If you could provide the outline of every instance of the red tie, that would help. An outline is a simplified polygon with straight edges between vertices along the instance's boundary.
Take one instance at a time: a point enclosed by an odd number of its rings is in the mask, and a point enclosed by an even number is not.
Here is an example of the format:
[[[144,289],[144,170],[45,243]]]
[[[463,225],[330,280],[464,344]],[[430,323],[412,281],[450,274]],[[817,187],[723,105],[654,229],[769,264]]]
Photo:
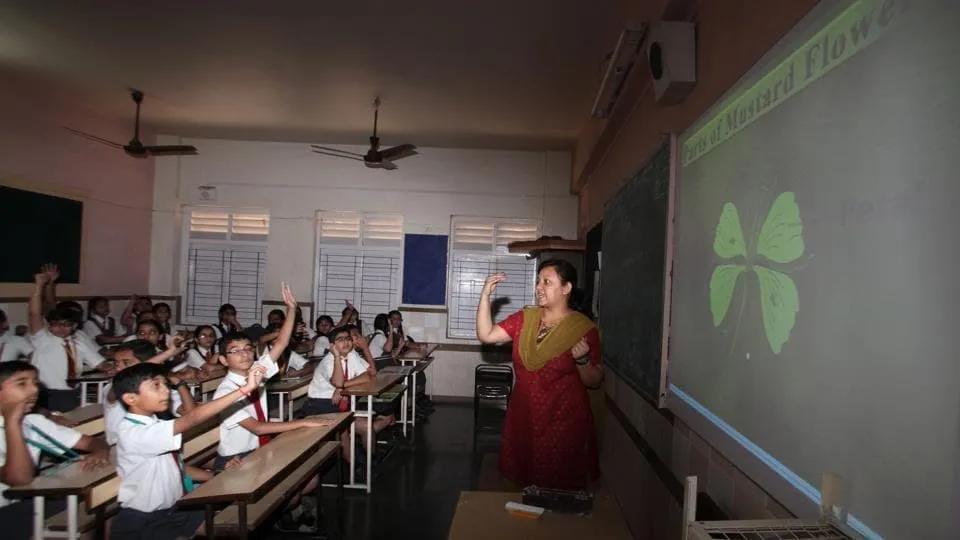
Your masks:
[[[267,422],[266,418],[260,402],[260,393],[258,388],[251,392],[248,398],[254,407],[258,422]],[[259,446],[263,446],[270,442],[270,435],[259,435],[258,438],[259,442]]]
[[[69,380],[76,379],[77,375],[76,364],[76,357],[72,342],[69,337],[64,340],[64,346],[67,362],[67,379]],[[75,387],[75,383],[68,384],[71,388]]]
[[[345,397],[341,397],[340,401],[338,405],[340,412],[348,411],[350,406],[349,402],[349,398]],[[349,376],[348,375],[347,363],[345,361],[343,365],[344,377],[344,381],[347,381]]]

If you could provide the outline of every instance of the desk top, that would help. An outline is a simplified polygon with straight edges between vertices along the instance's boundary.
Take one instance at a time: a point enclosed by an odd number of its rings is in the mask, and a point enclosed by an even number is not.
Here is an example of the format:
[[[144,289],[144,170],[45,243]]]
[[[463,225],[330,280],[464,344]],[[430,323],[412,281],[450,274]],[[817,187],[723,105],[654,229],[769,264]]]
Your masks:
[[[62,468],[52,470],[49,474],[42,474],[35,477],[33,481],[27,485],[12,487],[6,490],[5,494],[6,498],[23,498],[35,496],[54,496],[81,495],[88,489],[111,478],[116,474],[115,459],[115,449],[111,449],[109,464],[90,471],[83,471],[81,462],[74,462]]]
[[[293,470],[332,434],[342,428],[353,417],[351,412],[320,415],[314,418],[330,418],[337,421],[330,426],[319,428],[302,428],[281,434],[265,446],[259,448],[242,460],[242,465],[238,468],[224,471],[179,500],[178,505],[193,505],[217,502],[254,501],[261,497]]]
[[[294,379],[281,380],[274,382],[267,383],[267,392],[273,393],[276,392],[289,392],[310,384],[312,380],[312,374],[310,375]]]
[[[425,359],[432,355],[441,345],[437,343],[418,343],[426,348],[422,350],[413,350],[409,349],[398,356],[399,359],[414,360]]]
[[[73,384],[77,383],[104,382],[112,379],[112,375],[101,371],[89,371],[91,372],[86,372],[75,378],[67,379],[67,382]]]
[[[382,371],[377,373],[376,379],[362,385],[354,386],[343,391],[343,395],[364,396],[378,396],[404,379],[404,375],[396,372],[384,372]]]
[[[102,403],[96,403],[71,410],[62,414],[62,418],[66,419],[74,426],[90,422],[102,418],[104,406]]]
[[[448,535],[449,540],[466,540],[496,538],[505,540],[516,539],[522,540],[557,539],[632,539],[618,505],[610,494],[598,493],[595,497],[593,514],[584,516],[547,512],[539,519],[514,516],[503,509],[507,501],[522,502],[522,493],[470,491],[462,491]]]

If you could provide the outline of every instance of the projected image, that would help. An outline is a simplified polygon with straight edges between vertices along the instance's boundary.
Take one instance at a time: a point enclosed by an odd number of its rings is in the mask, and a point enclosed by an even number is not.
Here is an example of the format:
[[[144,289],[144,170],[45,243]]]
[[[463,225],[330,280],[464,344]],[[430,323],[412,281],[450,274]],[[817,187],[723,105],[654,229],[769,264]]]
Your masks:
[[[774,201],[756,238],[752,238],[751,246],[755,246],[755,253],[749,255],[737,208],[731,201],[724,204],[716,229],[713,246],[715,254],[724,259],[732,259],[739,264],[721,264],[714,269],[709,282],[710,309],[715,327],[719,327],[728,314],[739,277],[746,272],[754,272],[757,277],[764,331],[772,351],[778,355],[789,338],[799,310],[799,294],[793,279],[784,271],[769,268],[769,262],[787,264],[799,260],[805,249],[799,208],[793,192],[783,192]],[[741,295],[741,302],[734,321],[733,340],[736,341],[746,302],[752,297],[746,282]]]

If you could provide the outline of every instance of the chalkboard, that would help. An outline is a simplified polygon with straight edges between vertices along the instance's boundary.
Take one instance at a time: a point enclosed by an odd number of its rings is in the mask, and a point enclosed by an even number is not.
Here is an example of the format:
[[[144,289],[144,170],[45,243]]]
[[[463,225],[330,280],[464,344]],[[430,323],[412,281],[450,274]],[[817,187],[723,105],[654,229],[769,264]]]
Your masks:
[[[657,403],[661,400],[661,366],[664,306],[664,288],[670,171],[670,147],[668,142],[656,153],[642,170],[635,174],[609,203],[604,214],[602,234],[601,277],[599,309],[603,343],[603,357],[605,365],[618,374],[637,391]]]
[[[406,234],[404,240],[404,264],[402,304],[429,305],[444,305],[446,301],[445,294],[445,288],[447,264],[447,252],[448,236],[442,235]]]
[[[5,253],[4,262],[0,266],[0,282],[33,282],[33,277],[42,264],[50,262],[58,264],[61,272],[59,281],[63,283],[78,283],[81,258],[81,248],[83,204],[79,201],[7,187],[0,185],[0,245]]]

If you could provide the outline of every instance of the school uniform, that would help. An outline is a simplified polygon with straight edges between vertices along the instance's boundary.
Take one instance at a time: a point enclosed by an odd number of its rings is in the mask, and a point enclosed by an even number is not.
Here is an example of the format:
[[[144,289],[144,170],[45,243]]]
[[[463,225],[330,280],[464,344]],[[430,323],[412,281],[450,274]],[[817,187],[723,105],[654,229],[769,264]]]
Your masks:
[[[297,371],[302,369],[308,364],[308,360],[304,357],[295,351],[290,351],[290,354],[287,371]]]
[[[218,323],[210,325],[214,330],[217,340],[221,339],[225,335],[230,332],[229,326],[221,323]],[[242,330],[243,326],[238,320],[237,323]]]
[[[99,336],[113,337],[123,334],[119,330],[120,326],[114,318],[110,316],[104,317],[91,313],[81,328],[84,332],[94,340]]]
[[[268,442],[269,437],[264,436],[260,437],[239,425],[245,420],[251,418],[261,422],[267,422],[267,395],[265,383],[261,383],[260,387],[247,397],[241,396],[228,411],[229,415],[220,425],[220,438],[218,446],[218,456],[215,462],[215,468],[219,469],[233,457],[246,455]],[[246,375],[228,371],[214,394],[214,399],[227,395],[246,385]],[[264,353],[254,364],[263,366],[266,370],[263,380],[268,380],[279,372],[277,364],[268,353]]]
[[[30,336],[30,340],[35,350],[32,359],[32,364],[37,367],[40,382],[46,387],[47,408],[51,410],[65,412],[77,407],[80,401],[77,390],[69,385],[65,380],[81,375],[84,366],[92,369],[101,364],[105,359],[84,341],[72,335],[65,338],[58,338],[45,328]]]
[[[382,330],[376,330],[369,342],[369,346],[372,357],[376,358],[384,355],[384,346],[387,342],[387,337]]]
[[[324,335],[320,335],[315,340],[311,355],[316,357],[325,355],[330,348],[330,342],[328,337]]]
[[[102,403],[104,414],[104,430],[106,442],[112,446],[117,444],[117,435],[118,429],[126,413],[119,396],[116,396],[116,400],[111,403],[107,398],[112,387],[112,383],[104,386],[100,396],[100,402]]]
[[[101,347],[92,337],[81,329],[76,329],[72,335],[75,340],[79,342],[83,342],[90,350],[99,352],[99,350]]]
[[[204,518],[203,511],[174,511],[175,504],[193,484],[185,474],[181,455],[182,439],[181,434],[174,434],[174,420],[161,421],[155,416],[138,415],[127,412],[118,427],[116,453],[118,475],[121,481],[117,499],[121,509],[111,525],[111,539],[164,539],[184,537],[191,538]]]
[[[313,378],[308,388],[308,399],[302,408],[300,414],[306,416],[336,412],[349,410],[349,397],[345,397],[337,404],[332,403],[331,399],[336,388],[330,382],[334,368],[334,358],[333,353],[328,353],[315,368]],[[369,365],[363,357],[356,351],[352,350],[341,360],[345,380],[349,380],[369,370]]]
[[[194,348],[189,349],[186,354],[186,358],[185,365],[198,369],[201,369],[207,362],[208,355],[215,354],[212,350],[201,347],[199,345]]]
[[[28,357],[34,352],[34,348],[26,338],[9,332],[0,336],[0,362],[10,361]]]

